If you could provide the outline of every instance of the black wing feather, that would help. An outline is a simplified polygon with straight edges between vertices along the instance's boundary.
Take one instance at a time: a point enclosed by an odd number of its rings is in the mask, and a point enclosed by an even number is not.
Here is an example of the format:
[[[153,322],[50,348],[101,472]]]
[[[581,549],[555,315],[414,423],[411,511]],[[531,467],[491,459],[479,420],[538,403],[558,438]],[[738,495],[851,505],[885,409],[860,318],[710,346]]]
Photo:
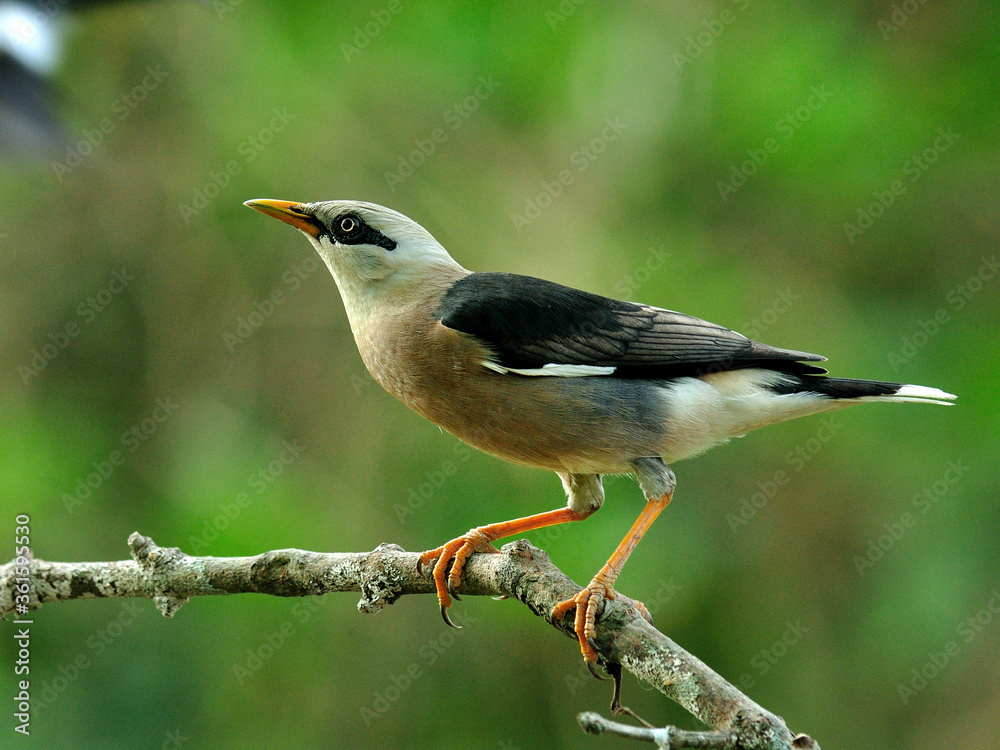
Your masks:
[[[752,367],[763,367],[796,374],[822,374],[827,370],[803,362],[825,360],[819,355],[771,347],[751,340],[735,331],[686,315],[654,307],[611,299],[532,277],[503,273],[473,273],[455,283],[446,293],[434,315],[443,325],[477,338],[494,353],[494,362],[507,368],[532,369],[548,364],[613,366],[617,377],[676,377]]]

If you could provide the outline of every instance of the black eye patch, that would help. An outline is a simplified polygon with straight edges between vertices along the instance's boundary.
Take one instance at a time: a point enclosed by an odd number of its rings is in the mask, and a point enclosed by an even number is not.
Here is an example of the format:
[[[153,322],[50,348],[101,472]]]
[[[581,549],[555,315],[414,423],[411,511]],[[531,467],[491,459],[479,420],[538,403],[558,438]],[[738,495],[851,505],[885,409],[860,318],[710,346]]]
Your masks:
[[[366,223],[357,214],[345,214],[335,218],[331,223],[330,233],[335,241],[341,244],[352,245],[367,244],[381,247],[390,252],[397,247],[397,243]]]

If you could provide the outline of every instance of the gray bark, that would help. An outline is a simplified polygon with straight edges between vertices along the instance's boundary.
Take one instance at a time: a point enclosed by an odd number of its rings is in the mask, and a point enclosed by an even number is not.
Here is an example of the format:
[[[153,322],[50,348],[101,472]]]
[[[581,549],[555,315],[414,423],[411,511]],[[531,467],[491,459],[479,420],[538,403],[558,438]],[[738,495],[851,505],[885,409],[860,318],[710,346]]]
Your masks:
[[[18,612],[17,586],[26,566],[29,572],[28,612],[51,602],[90,598],[139,597],[152,599],[161,613],[170,617],[193,596],[249,593],[292,597],[321,595],[336,592],[360,592],[358,609],[373,615],[405,594],[430,594],[436,592],[431,577],[416,573],[418,554],[387,543],[368,553],[322,553],[291,549],[271,551],[252,557],[192,557],[175,548],[163,548],[136,532],[129,537],[132,560],[108,562],[64,563],[22,558],[0,566],[0,618]],[[819,750],[819,745],[805,735],[792,735],[781,718],[761,707],[692,655],[647,623],[625,596],[606,603],[597,624],[597,645],[609,663],[618,664],[684,707],[714,731],[686,733],[669,727],[645,730],[609,722],[594,714],[581,714],[579,719],[586,732],[623,734],[670,747],[732,748],[742,750]],[[577,593],[581,588],[553,565],[546,554],[522,539],[505,545],[500,554],[474,554],[468,559],[459,591],[462,595],[491,595],[515,598],[547,622],[553,606]],[[573,638],[572,616],[552,625]]]

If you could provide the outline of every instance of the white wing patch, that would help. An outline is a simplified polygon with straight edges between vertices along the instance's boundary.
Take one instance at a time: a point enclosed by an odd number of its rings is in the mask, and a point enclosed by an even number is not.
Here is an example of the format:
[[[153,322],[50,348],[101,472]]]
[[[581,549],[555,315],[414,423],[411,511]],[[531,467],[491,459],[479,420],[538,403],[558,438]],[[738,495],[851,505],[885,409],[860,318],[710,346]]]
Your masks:
[[[508,368],[486,359],[482,363],[485,367],[501,374],[511,373],[526,376],[583,377],[612,375],[617,367],[611,366],[578,365],[562,364],[547,364],[540,368],[521,369],[515,368]]]

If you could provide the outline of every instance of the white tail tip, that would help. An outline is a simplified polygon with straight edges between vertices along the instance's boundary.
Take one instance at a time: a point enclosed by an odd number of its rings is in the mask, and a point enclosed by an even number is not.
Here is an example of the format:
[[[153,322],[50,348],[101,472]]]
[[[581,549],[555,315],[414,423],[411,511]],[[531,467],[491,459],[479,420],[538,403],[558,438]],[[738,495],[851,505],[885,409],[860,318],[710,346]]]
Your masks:
[[[932,403],[951,406],[957,397],[955,395],[936,388],[908,384],[900,387],[893,395],[886,397],[887,400],[923,403]]]

